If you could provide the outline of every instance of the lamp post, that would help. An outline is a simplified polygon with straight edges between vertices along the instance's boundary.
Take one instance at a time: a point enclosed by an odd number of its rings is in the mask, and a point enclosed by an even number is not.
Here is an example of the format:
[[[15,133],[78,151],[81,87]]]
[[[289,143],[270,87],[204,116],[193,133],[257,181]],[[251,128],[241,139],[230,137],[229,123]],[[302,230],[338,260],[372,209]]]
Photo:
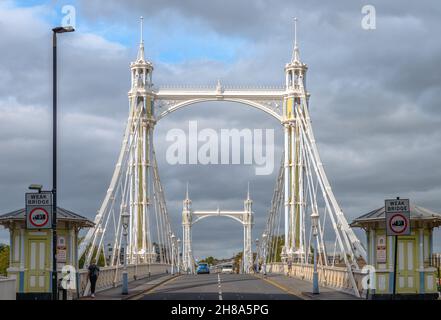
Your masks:
[[[171,234],[172,249],[171,256],[172,259],[171,264],[171,274],[174,275],[175,271],[175,238],[176,238],[174,234]]]
[[[258,274],[259,270],[259,266],[260,256],[259,239],[257,239],[255,240],[256,246],[256,271]]]
[[[188,258],[187,258],[189,262],[189,266],[187,270],[188,275],[189,273],[193,274],[194,264],[194,262],[192,254],[192,250],[190,250],[192,249],[188,250]]]
[[[53,199],[52,233],[52,282],[52,296],[53,300],[57,300],[58,297],[57,292],[58,287],[57,272],[57,234],[56,230],[57,226],[57,34],[66,33],[75,31],[74,27],[57,27],[52,29],[53,33],[53,155],[53,169],[52,171],[53,185],[52,189]]]
[[[121,215],[123,230],[123,235],[125,240],[124,257],[124,266],[122,276],[122,294],[127,296],[128,292],[128,277],[127,268],[128,248],[128,232],[127,232],[129,224],[130,216],[130,214],[124,211]]]
[[[267,234],[265,233],[263,233],[262,238],[262,242],[263,258],[263,275],[266,275],[266,246]]]
[[[181,241],[178,237],[177,242],[177,251],[178,261],[177,266],[178,264],[177,270],[178,268],[178,273],[180,273],[181,269],[181,264],[180,249],[180,245]]]
[[[311,215],[311,219],[313,232],[314,242],[314,261],[313,282],[313,294],[319,294],[318,274],[317,269],[317,246],[318,226],[319,216],[317,212],[313,212]]]

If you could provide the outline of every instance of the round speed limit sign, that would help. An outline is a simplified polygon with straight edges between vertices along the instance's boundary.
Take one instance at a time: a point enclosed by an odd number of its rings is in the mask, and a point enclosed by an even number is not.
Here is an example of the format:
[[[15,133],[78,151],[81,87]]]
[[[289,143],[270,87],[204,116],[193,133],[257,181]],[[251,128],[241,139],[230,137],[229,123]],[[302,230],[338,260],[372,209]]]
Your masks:
[[[392,215],[389,221],[389,226],[392,231],[397,234],[401,234],[405,232],[407,230],[408,226],[408,219],[403,214],[397,213],[393,215]]]
[[[34,227],[39,228],[45,227],[49,220],[49,214],[45,209],[41,208],[35,208],[30,212],[29,217],[29,221]]]

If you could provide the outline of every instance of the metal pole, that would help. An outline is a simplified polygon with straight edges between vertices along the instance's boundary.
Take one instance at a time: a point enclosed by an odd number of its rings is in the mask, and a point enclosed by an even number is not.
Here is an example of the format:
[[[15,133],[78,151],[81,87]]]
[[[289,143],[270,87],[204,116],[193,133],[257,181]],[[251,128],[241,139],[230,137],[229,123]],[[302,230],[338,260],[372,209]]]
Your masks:
[[[124,268],[122,276],[123,276],[122,287],[122,293],[123,295],[127,295],[128,293],[128,279],[127,266],[128,254],[127,250],[128,246],[128,236],[127,227],[129,226],[125,225],[124,228],[125,247],[124,252]]]
[[[177,266],[178,274],[180,274],[181,270],[181,264],[180,247],[180,242],[181,242],[179,238],[177,241],[177,257],[178,263],[177,261],[178,267]]]
[[[398,247],[398,237],[399,236],[395,235],[395,240],[394,257],[394,273],[393,290],[393,299],[397,298],[396,297],[396,284],[397,276],[396,278],[397,269],[397,265]]]
[[[52,162],[53,166],[52,170],[53,184],[52,192],[53,198],[53,206],[52,229],[53,240],[52,243],[52,299],[57,301],[57,258],[56,254],[57,244],[57,180],[57,36],[56,32],[53,32],[53,147],[53,160]]]
[[[266,232],[262,237],[262,244],[261,244],[263,248],[263,267],[262,269],[264,277],[266,274],[266,265],[267,259],[266,255],[267,241],[268,240]]]
[[[397,269],[397,265],[398,247],[398,235],[395,235],[395,240],[394,257],[394,273],[393,290],[393,299],[397,298],[396,297],[396,282],[397,276],[396,278]],[[399,197],[395,198],[398,200],[401,198]]]
[[[172,255],[171,259],[172,257],[171,266],[171,274],[174,275],[174,265],[175,261],[174,250],[175,252],[174,248],[175,246],[173,241],[172,243]]]
[[[318,276],[317,267],[317,233],[315,230],[314,239],[314,263],[313,282],[313,294],[319,294]]]

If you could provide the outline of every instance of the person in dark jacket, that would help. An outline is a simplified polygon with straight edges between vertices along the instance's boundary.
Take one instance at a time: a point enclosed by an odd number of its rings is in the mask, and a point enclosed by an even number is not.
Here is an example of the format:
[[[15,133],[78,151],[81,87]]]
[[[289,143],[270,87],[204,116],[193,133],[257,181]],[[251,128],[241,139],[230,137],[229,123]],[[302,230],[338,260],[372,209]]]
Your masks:
[[[95,297],[95,293],[96,283],[97,282],[100,270],[98,266],[94,263],[93,262],[89,265],[88,270],[88,274],[91,286],[91,297],[93,298]]]

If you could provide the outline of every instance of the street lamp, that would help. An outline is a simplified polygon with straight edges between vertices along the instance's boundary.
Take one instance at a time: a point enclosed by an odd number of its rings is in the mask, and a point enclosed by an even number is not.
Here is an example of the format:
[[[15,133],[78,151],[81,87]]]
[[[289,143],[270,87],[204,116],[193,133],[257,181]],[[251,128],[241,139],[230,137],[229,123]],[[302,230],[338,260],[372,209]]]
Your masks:
[[[177,247],[178,263],[178,273],[180,273],[181,267],[181,263],[180,259],[181,261],[180,252],[180,245],[181,241],[178,237],[177,242]]]
[[[32,184],[27,188],[30,190],[37,190],[39,194],[40,192],[41,194],[41,191],[43,187],[42,185],[36,184]]]
[[[317,269],[317,243],[318,229],[319,215],[318,213],[314,211],[311,215],[311,219],[313,232],[314,242],[314,262],[313,283],[313,294],[319,294],[318,274]]]
[[[265,233],[263,233],[262,238],[263,260],[263,274],[266,275],[266,244],[267,234]]]
[[[127,268],[128,248],[128,229],[130,218],[130,214],[127,212],[123,212],[121,215],[122,224],[123,228],[123,235],[125,240],[124,257],[124,266],[122,275],[123,279],[122,286],[122,294],[127,296],[128,292],[128,277]]]
[[[57,226],[57,34],[62,33],[73,32],[76,30],[72,27],[68,26],[66,27],[57,27],[52,29],[53,33],[53,170],[52,174],[53,180],[53,186],[52,190],[53,198],[53,206],[52,229],[53,236],[52,251],[52,268],[52,290],[53,300],[57,300],[57,258],[56,254],[57,244],[57,234],[56,230]]]
[[[192,254],[192,250],[190,250],[192,249],[188,250],[188,255],[187,262],[188,260],[187,272],[189,275],[189,273],[193,274],[194,264],[194,262]]]
[[[255,241],[256,245],[256,270],[255,270],[258,274],[259,270],[260,253],[259,243],[259,241],[258,237]]]
[[[175,242],[175,238],[176,238],[174,234],[171,234],[172,250],[172,254],[171,252],[172,257],[171,266],[171,274],[174,275],[175,271]]]

